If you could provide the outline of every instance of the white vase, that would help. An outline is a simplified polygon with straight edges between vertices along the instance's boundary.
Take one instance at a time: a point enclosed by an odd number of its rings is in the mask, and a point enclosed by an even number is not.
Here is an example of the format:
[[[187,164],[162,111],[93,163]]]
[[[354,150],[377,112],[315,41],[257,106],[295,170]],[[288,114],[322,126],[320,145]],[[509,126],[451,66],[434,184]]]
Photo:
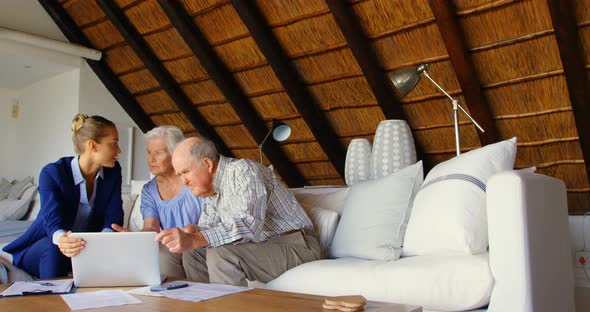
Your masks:
[[[411,131],[406,121],[402,120],[384,120],[378,125],[375,136],[373,147],[371,165],[371,179],[375,179],[389,175],[417,162],[415,147]]]
[[[345,179],[347,185],[352,185],[359,182],[369,180],[370,176],[371,147],[370,140],[365,139],[353,139],[349,144],[346,156],[345,167]]]

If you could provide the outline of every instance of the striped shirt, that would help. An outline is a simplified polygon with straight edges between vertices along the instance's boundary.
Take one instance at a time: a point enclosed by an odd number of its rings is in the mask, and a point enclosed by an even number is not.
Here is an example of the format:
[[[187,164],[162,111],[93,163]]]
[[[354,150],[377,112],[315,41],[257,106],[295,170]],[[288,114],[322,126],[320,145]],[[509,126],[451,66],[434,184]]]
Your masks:
[[[249,160],[228,158],[221,155],[213,182],[213,187],[216,193],[204,199],[202,211],[198,226],[210,246],[215,247],[231,243],[262,242],[294,230],[305,229],[312,229],[311,221],[295,198],[270,169],[259,163]]]

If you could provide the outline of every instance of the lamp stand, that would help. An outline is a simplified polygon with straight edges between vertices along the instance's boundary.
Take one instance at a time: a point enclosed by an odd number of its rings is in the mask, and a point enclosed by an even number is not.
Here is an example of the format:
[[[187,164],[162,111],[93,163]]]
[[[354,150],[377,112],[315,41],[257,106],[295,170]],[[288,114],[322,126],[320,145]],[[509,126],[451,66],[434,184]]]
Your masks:
[[[262,147],[265,142],[269,136],[272,132],[273,131],[273,127],[271,127],[261,143],[258,145],[260,160],[261,165],[263,163],[262,152]]]
[[[441,91],[451,100],[453,107],[453,112],[454,126],[456,146],[456,156],[460,155],[460,141],[459,122],[458,111],[461,110],[482,133],[485,132],[483,128],[463,109],[456,99],[452,97],[438,84],[432,79],[425,69],[422,71],[427,78]]]

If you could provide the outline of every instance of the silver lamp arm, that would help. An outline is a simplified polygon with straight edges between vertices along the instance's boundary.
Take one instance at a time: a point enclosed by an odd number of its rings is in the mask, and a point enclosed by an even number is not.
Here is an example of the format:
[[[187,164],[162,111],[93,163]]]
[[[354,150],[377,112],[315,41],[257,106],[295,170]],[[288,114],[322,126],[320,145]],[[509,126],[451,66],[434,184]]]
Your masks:
[[[260,159],[260,163],[262,163],[263,160],[262,155],[262,147],[265,142],[274,129],[271,127],[261,143],[258,146]]]
[[[483,128],[473,119],[467,111],[465,111],[463,107],[459,104],[457,100],[452,97],[437,83],[433,80],[427,72],[425,69],[423,72],[426,77],[442,92],[453,102],[454,109],[456,109],[455,104],[459,110],[460,109],[471,121],[482,133],[485,132]]]

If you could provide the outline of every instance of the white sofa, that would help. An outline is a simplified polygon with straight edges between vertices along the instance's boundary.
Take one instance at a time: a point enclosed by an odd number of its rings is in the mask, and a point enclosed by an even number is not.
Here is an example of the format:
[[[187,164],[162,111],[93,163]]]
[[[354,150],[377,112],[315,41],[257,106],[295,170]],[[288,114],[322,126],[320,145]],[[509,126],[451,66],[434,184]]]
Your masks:
[[[535,312],[552,311],[574,311],[574,286],[568,224],[566,191],[563,182],[547,176],[519,171],[510,171],[494,175],[488,182],[486,194],[489,243],[489,252],[475,255],[457,254],[403,257],[396,261],[377,261],[357,259],[329,259],[310,262],[294,268],[267,284],[267,288],[286,291],[327,295],[363,294],[367,299],[421,305],[426,310],[467,310],[484,306],[489,311]],[[333,210],[340,214],[348,189],[334,188],[318,188],[314,189],[294,189],[294,194],[307,211],[315,207]],[[323,228],[322,220],[314,219],[322,240],[331,239],[334,230]]]
[[[489,252],[476,255],[448,255],[403,257],[396,261],[376,261],[357,259],[327,259],[307,263],[288,271],[265,286],[270,289],[326,295],[363,294],[367,299],[422,305],[426,311],[443,310],[467,310],[481,306],[490,311],[541,311],[574,311],[574,287],[569,237],[565,186],[561,181],[542,175],[518,171],[510,171],[494,175],[488,182],[486,195],[489,241]],[[335,232],[336,224],[322,220],[322,214],[317,214],[317,208],[326,209],[340,214],[348,192],[348,188],[314,188],[310,189],[291,189],[297,199],[311,216],[323,246],[328,246]],[[140,198],[126,194],[124,198],[131,210],[126,212],[127,224],[141,229]],[[139,194],[145,181],[132,181],[132,193]]]

